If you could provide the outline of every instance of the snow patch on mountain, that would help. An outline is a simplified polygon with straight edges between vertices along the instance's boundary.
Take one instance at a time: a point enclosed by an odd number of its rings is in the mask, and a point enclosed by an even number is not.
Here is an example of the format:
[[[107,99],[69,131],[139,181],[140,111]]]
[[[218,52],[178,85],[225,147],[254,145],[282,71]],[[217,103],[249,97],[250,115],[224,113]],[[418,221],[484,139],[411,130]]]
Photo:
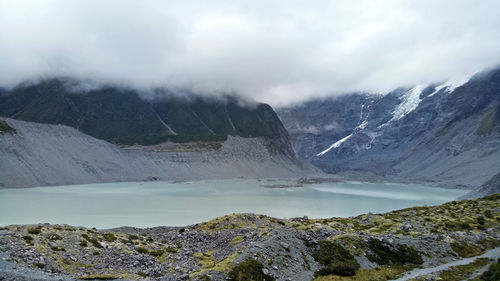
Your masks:
[[[441,91],[443,88],[447,88],[446,91],[448,91],[448,85],[445,83],[444,83],[438,86],[434,88],[436,89],[432,92],[432,93],[428,95],[428,97],[432,97],[433,96],[437,93]]]
[[[446,91],[450,93],[454,91],[457,88],[463,85],[469,81],[472,76],[473,75],[467,75],[467,76],[455,78],[451,79],[447,81],[447,87]]]
[[[326,153],[331,150],[331,149],[340,147],[341,144],[345,142],[345,141],[351,137],[352,137],[352,134],[349,135],[341,139],[334,143],[329,147],[325,150],[317,154],[316,156],[320,156]]]
[[[429,97],[433,96],[439,92],[444,88],[446,93],[450,93],[454,91],[457,88],[463,85],[469,81],[472,75],[466,75],[468,76],[459,77],[450,79],[447,81],[436,87],[433,93],[429,94]]]
[[[396,108],[393,112],[393,117],[390,121],[397,120],[398,120],[402,118],[409,113],[416,109],[421,100],[420,95],[425,87],[427,86],[424,85],[419,85],[414,87],[410,90],[406,92],[402,97],[401,95],[401,102]]]
[[[365,120],[354,129],[365,129],[367,127],[368,123],[368,122],[369,121]]]

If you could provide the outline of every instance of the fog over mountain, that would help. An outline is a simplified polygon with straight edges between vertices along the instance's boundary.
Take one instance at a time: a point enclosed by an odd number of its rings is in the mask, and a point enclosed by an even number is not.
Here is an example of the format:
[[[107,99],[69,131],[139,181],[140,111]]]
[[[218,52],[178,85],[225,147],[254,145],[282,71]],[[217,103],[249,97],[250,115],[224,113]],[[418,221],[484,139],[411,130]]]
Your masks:
[[[23,0],[0,0],[0,86],[11,87],[26,80],[56,76],[68,76],[107,83],[118,83],[144,89],[155,87],[186,88],[208,94],[224,92],[236,92],[248,98],[279,105],[287,104],[312,98],[356,91],[385,92],[400,86],[429,83],[450,78],[460,79],[481,70],[497,66],[500,62],[500,3],[496,1],[316,1],[313,6],[309,1],[148,1],[110,0],[105,1]]]

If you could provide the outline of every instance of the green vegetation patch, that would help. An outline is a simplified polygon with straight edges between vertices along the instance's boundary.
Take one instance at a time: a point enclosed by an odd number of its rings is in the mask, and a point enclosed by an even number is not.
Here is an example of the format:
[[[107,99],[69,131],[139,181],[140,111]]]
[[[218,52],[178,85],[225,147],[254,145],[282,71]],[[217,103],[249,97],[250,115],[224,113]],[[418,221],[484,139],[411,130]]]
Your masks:
[[[412,264],[419,265],[423,263],[423,260],[420,252],[413,248],[402,244],[399,245],[395,248],[391,248],[380,240],[371,238],[368,243],[368,247],[373,254],[368,254],[367,257],[370,261],[374,262],[380,265],[399,264]]]
[[[197,271],[191,274],[191,276],[199,276],[209,271],[225,272],[229,270],[232,266],[233,262],[236,257],[238,253],[236,252],[229,255],[225,258],[219,261],[216,261],[213,256],[213,251],[208,251],[203,253],[201,252],[194,253],[193,255],[197,260],[200,270]]]
[[[228,275],[230,280],[235,281],[275,281],[274,277],[263,273],[264,267],[262,263],[256,260],[252,259],[248,259],[231,269]]]
[[[234,237],[230,242],[230,246],[231,245],[237,244],[244,241],[244,237],[242,236],[238,236]]]
[[[66,250],[64,248],[56,246],[52,246],[51,249],[52,251],[57,252],[61,251],[65,252]]]
[[[43,227],[39,226],[35,228],[28,228],[28,233],[31,234],[37,235],[41,233],[42,228]]]
[[[465,242],[454,242],[450,244],[450,245],[454,252],[458,254],[460,256],[465,258],[472,257],[483,254],[484,250],[478,247],[468,243],[464,241]]]
[[[131,234],[132,235],[128,235],[128,239],[133,241],[134,240],[138,240],[141,238],[139,236]]]
[[[486,237],[478,242],[478,246],[479,244],[481,248],[485,250],[490,249],[492,249],[500,246],[500,240],[498,240],[492,237]]]
[[[202,275],[198,277],[198,280],[205,281],[209,281],[211,280],[210,276],[206,275]]]
[[[364,239],[359,237],[355,235],[349,235],[341,235],[336,237],[334,241],[341,241],[345,248],[352,254],[356,256],[362,255],[366,247],[366,242],[365,244]]]
[[[102,233],[103,239],[107,242],[112,242],[116,241],[117,238],[116,237],[113,233],[104,233],[103,235]]]
[[[500,280],[500,258],[496,263],[492,264],[486,272],[482,274],[480,278],[477,280],[486,281],[495,281]]]
[[[312,254],[313,258],[325,267],[316,272],[316,275],[328,275],[333,274],[341,276],[351,276],[355,275],[360,266],[354,257],[343,247],[338,243],[331,241],[323,240],[318,242],[320,249]]]
[[[214,260],[212,253],[212,251],[209,251],[204,253],[198,252],[193,254],[193,256],[197,259],[198,263],[201,268],[209,268],[214,267],[216,263]]]
[[[147,254],[157,258],[160,263],[164,260],[166,253],[175,253],[179,250],[177,248],[173,248],[157,249],[154,250],[145,248],[143,247],[139,247],[135,250],[139,253],[142,254]]]
[[[179,248],[171,247],[167,247],[166,249],[165,247],[165,251],[169,253],[175,253],[179,252]]]
[[[149,251],[149,253],[151,256],[158,257],[162,256],[165,252],[165,250],[161,249],[157,249],[159,250],[153,250]]]
[[[444,226],[446,230],[451,231],[464,231],[471,230],[473,229],[471,225],[470,224],[466,222],[448,221],[449,222],[445,222]],[[484,226],[484,222],[483,220],[483,224]]]
[[[27,244],[33,244],[33,237],[28,235],[26,235],[22,237],[25,241]]]
[[[96,238],[90,237],[89,235],[85,234],[81,234],[82,238],[83,238],[87,241],[91,243],[94,247],[98,248],[102,248],[102,247],[99,242],[101,242]],[[87,243],[82,243],[82,241],[80,245],[83,246],[83,244],[87,245],[85,244]]]
[[[496,194],[491,195],[480,198],[475,201],[495,201],[500,200],[500,193],[496,193]]]
[[[139,247],[136,249],[138,253],[145,254],[149,254],[149,249],[143,247]]]

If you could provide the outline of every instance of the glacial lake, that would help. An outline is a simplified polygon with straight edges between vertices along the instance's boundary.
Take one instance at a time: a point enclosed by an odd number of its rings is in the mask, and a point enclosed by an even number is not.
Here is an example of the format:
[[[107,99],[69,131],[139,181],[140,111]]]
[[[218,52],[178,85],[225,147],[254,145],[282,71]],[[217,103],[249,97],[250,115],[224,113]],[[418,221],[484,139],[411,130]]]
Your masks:
[[[0,189],[0,225],[45,223],[64,224],[101,228],[110,228],[122,226],[147,227],[158,226],[182,226],[198,223],[231,213],[255,213],[284,218],[307,216],[311,218],[343,217],[354,216],[368,212],[379,213],[415,206],[436,205],[451,201],[468,192],[467,190],[447,189],[411,184],[374,183],[352,182],[307,184],[300,187],[272,188],[265,186],[285,184],[292,185],[294,181],[264,179],[260,180],[238,179],[234,180],[213,180],[190,182],[131,182],[62,186],[29,188],[25,189]]]

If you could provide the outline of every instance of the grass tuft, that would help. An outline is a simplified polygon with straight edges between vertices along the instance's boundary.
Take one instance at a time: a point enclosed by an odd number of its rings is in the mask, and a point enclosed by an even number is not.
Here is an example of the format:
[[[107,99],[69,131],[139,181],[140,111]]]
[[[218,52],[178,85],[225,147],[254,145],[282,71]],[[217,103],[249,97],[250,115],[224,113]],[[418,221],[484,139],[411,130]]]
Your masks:
[[[465,242],[457,243],[459,242],[454,242],[450,244],[450,245],[454,252],[458,254],[460,256],[466,258],[472,257],[483,254],[484,252],[485,251],[478,247]]]
[[[368,247],[373,254],[367,255],[367,258],[371,261],[376,263],[380,265],[399,264],[403,265],[408,263],[411,264],[419,265],[423,263],[422,255],[416,249],[402,244],[398,245],[394,250],[387,245],[385,245],[381,240],[371,238],[368,243]]]
[[[320,250],[313,253],[313,258],[325,267],[316,272],[316,275],[328,275],[333,274],[341,276],[351,276],[355,275],[360,266],[354,257],[343,247],[339,244],[335,242],[326,240],[323,240],[318,242]]]
[[[231,269],[228,275],[229,276],[229,280],[234,281],[275,281],[275,278],[269,275],[264,274],[263,271],[264,267],[261,262],[253,259],[248,259]]]
[[[35,228],[28,228],[28,233],[30,234],[37,235],[41,233],[41,231],[42,227],[40,226],[39,226]]]

